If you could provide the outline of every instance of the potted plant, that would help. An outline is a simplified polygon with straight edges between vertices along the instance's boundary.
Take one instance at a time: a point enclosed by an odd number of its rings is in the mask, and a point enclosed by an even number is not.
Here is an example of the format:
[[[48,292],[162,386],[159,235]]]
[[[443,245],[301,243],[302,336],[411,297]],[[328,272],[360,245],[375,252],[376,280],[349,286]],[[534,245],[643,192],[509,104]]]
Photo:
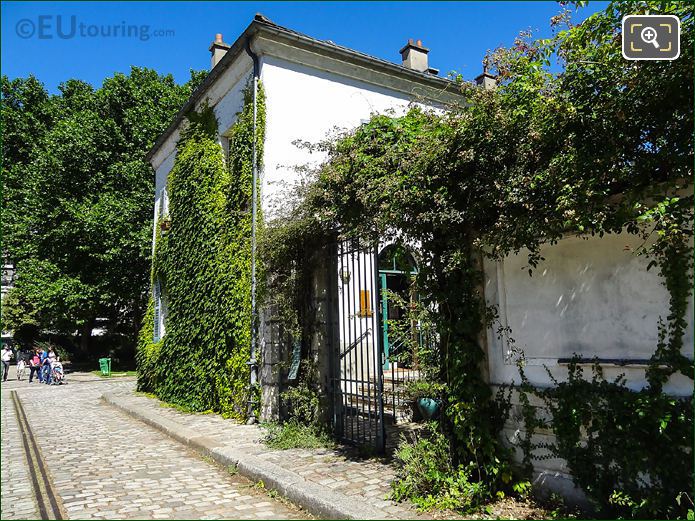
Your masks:
[[[422,380],[416,380],[407,383],[404,392],[405,399],[409,401],[413,410],[413,420],[417,422],[419,418],[426,420],[435,419],[440,411],[445,388],[444,384]]]
[[[171,219],[167,216],[168,217],[164,217],[159,221],[161,231],[165,232],[169,230],[171,225]]]

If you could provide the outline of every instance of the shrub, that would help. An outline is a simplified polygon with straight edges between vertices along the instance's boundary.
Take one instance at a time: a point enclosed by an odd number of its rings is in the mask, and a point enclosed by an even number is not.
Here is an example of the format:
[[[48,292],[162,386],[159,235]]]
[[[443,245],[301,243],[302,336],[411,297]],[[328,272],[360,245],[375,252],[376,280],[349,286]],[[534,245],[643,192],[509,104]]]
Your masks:
[[[414,401],[420,398],[429,398],[437,400],[443,399],[445,391],[445,384],[435,383],[422,380],[415,380],[407,383],[404,392],[404,398],[411,401]]]
[[[408,498],[422,510],[437,509],[451,509],[463,511],[470,511],[485,501],[491,493],[485,483],[471,479],[472,472],[470,466],[455,466],[452,459],[452,452],[449,441],[436,422],[428,422],[420,433],[414,433],[412,440],[403,439],[396,453],[396,458],[399,463],[396,478],[392,484],[392,499],[400,502]]]
[[[330,448],[334,446],[334,442],[330,436],[320,428],[314,425],[308,425],[292,420],[281,425],[275,424],[270,424],[266,426],[268,433],[262,441],[270,448],[283,450],[295,448]]]
[[[582,368],[576,357],[569,363],[567,382],[555,381],[556,387],[542,390],[530,387],[525,379],[525,389],[541,397],[551,415],[550,426],[557,438],[554,444],[533,444],[528,441],[524,444],[524,452],[533,459],[555,456],[566,460],[575,483],[582,488],[601,516],[609,518],[663,518],[686,517],[689,505],[687,499],[692,491],[693,461],[692,455],[693,407],[692,398],[682,399],[670,396],[651,386],[638,391],[629,390],[622,375],[614,381],[605,380],[600,365],[594,364],[592,380],[585,379]],[[535,409],[526,407],[523,418],[531,432],[542,423],[535,417]],[[548,449],[548,455],[534,454],[535,449]]]

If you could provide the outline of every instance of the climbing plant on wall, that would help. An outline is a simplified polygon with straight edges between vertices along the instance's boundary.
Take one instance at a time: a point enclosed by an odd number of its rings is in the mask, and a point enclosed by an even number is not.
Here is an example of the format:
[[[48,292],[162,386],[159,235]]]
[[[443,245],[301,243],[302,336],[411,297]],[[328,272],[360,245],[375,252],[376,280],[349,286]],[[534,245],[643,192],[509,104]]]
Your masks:
[[[645,244],[635,253],[651,257],[673,298],[659,328],[660,338],[649,373],[651,402],[616,383],[614,388],[597,378],[588,382],[598,400],[615,400],[600,409],[603,418],[618,410],[621,418],[633,418],[660,408],[664,411],[651,436],[660,436],[669,461],[687,462],[658,477],[660,467],[652,466],[651,486],[657,491],[647,510],[633,509],[633,513],[685,514],[686,501],[676,500],[681,492],[691,496],[692,458],[682,444],[682,433],[692,429],[691,405],[664,395],[661,387],[672,375],[693,379],[692,362],[682,353],[687,303],[692,287],[693,46],[684,46],[679,61],[629,63],[621,56],[619,32],[622,15],[648,11],[679,15],[685,40],[693,36],[693,12],[683,4],[648,2],[637,4],[616,1],[578,26],[572,25],[567,10],[553,19],[554,37],[540,40],[522,34],[510,49],[499,49],[487,57],[500,82],[497,89],[489,91],[461,82],[461,92],[466,104],[439,115],[416,108],[399,117],[378,114],[355,130],[318,146],[329,157],[288,217],[274,225],[277,243],[285,251],[311,251],[323,237],[361,238],[368,242],[391,239],[419,245],[420,269],[416,279],[424,306],[438,309],[435,318],[442,361],[438,378],[447,387],[440,427],[447,433],[453,453],[451,476],[434,481],[443,487],[427,493],[449,499],[467,489],[464,505],[470,508],[510,488],[514,480],[508,451],[500,441],[506,404],[494,399],[480,371],[485,356],[480,336],[494,320],[497,310],[486,307],[482,291],[481,255],[496,260],[527,248],[529,276],[542,261],[541,246],[556,243],[571,234],[580,237],[628,232],[643,235]],[[634,455],[646,464],[628,465],[630,455],[625,454],[612,491],[595,496],[598,505],[620,504],[640,506],[645,488],[631,486],[652,462],[642,453]],[[589,415],[570,427],[559,421],[557,454],[571,463],[578,460],[570,450]],[[573,388],[561,388],[558,418],[590,396],[575,377]],[[648,450],[646,444],[625,444],[623,448]],[[553,59],[560,60],[560,73],[550,67]],[[582,477],[576,482],[592,495]]]
[[[244,106],[228,135],[229,148],[227,159],[218,141],[217,123],[212,108],[205,106],[188,117],[188,125],[178,144],[175,163],[168,177],[170,227],[166,232],[158,229],[152,271],[153,282],[159,281],[166,308],[165,336],[158,342],[152,340],[154,313],[151,309],[143,326],[138,351],[139,388],[154,392],[162,399],[195,411],[212,410],[240,419],[246,417],[248,400],[257,389],[249,390],[249,369],[251,313],[250,296],[251,274],[250,262],[253,122],[253,103],[251,87],[244,90]],[[265,122],[264,91],[259,87],[257,129],[258,157],[262,157]]]

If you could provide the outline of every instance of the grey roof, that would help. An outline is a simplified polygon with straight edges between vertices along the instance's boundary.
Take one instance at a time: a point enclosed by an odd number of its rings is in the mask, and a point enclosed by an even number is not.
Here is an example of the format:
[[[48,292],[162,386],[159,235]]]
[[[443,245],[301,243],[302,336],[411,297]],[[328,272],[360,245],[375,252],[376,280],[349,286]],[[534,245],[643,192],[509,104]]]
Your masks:
[[[429,73],[416,71],[400,65],[327,41],[320,40],[274,23],[261,14],[256,14],[251,23],[230,47],[225,55],[193,93],[177,114],[174,120],[164,133],[160,136],[146,156],[148,162],[166,140],[178,127],[185,116],[203,96],[206,91],[234,60],[239,54],[245,52],[244,46],[247,40],[258,34],[263,33],[285,41],[299,48],[309,49],[315,53],[340,59],[346,62],[352,63],[400,77],[418,83],[456,94],[460,89],[456,82]]]

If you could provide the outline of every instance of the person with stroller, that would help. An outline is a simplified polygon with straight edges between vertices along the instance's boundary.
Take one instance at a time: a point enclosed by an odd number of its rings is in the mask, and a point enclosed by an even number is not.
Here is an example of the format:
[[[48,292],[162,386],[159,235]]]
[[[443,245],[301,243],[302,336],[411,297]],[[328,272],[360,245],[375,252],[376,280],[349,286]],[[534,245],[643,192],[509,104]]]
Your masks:
[[[64,375],[63,366],[59,356],[56,356],[55,360],[52,365],[51,370],[52,377],[51,378],[53,385],[60,385],[64,383]]]
[[[41,364],[42,382],[46,384],[50,384],[50,379],[51,373],[49,353],[41,348],[41,355],[40,353],[41,360]]]

